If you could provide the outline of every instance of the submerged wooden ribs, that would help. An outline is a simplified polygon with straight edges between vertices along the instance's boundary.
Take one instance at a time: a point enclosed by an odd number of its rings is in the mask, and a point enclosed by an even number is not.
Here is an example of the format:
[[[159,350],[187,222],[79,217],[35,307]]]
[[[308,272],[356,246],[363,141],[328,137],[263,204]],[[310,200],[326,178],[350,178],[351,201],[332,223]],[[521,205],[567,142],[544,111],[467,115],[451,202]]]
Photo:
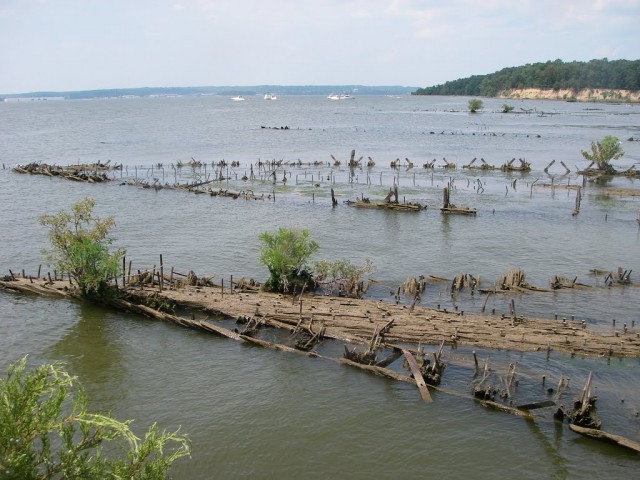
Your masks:
[[[321,357],[318,353],[305,348],[293,347],[260,339],[246,329],[269,325],[279,328],[289,328],[295,324],[294,333],[306,332],[307,336],[304,345],[308,347],[311,341],[320,342],[325,336],[365,344],[369,347],[363,354],[356,355],[356,361],[350,358],[349,349],[345,346],[346,358],[338,359],[322,357],[365,370],[399,381],[415,384],[426,402],[433,401],[428,389],[475,400],[486,407],[520,416],[529,419],[534,419],[529,410],[553,406],[556,402],[548,400],[515,407],[494,401],[494,396],[480,393],[488,371],[485,362],[485,373],[471,396],[445,390],[438,386],[444,364],[440,359],[445,341],[441,340],[439,350],[434,353],[434,364],[428,361],[420,348],[417,352],[419,363],[411,350],[385,342],[396,328],[396,319],[376,323],[370,318],[370,310],[364,310],[370,332],[372,321],[375,325],[371,339],[367,342],[364,336],[354,336],[340,331],[349,331],[348,326],[325,328],[324,321],[317,332],[312,331],[313,313],[307,329],[302,326],[304,319],[301,305],[297,320],[292,319],[285,306],[282,295],[274,295],[241,293],[226,294],[227,299],[232,298],[233,303],[217,306],[223,308],[226,317],[237,302],[250,307],[257,306],[253,317],[241,317],[238,322],[246,324],[245,332],[240,333],[217,325],[207,320],[189,319],[150,308],[144,303],[152,297],[156,302],[160,293],[165,294],[172,292],[134,287],[126,289],[128,298],[109,298],[102,300],[105,304],[183,326],[213,333],[228,338],[266,348],[313,357]],[[569,416],[571,429],[577,433],[616,444],[640,453],[640,444],[621,436],[600,431],[594,412],[595,397],[591,397],[591,373],[584,387],[582,397],[574,403],[574,411]],[[73,293],[61,282],[29,278],[17,278],[12,274],[0,281],[0,286],[7,289],[32,293],[73,297]],[[202,298],[188,298],[198,294],[208,296],[212,287],[187,287],[175,292],[183,295],[166,295],[165,299],[180,305],[201,308],[223,314],[223,310],[210,308],[211,303],[222,303],[223,294],[209,302],[204,302]],[[341,307],[351,308],[371,304],[367,302],[321,297],[319,302],[313,302],[314,296],[306,296],[305,301],[311,300],[310,308],[317,315],[329,302],[329,311],[334,321]],[[404,356],[411,371],[411,376],[401,374],[385,367],[398,359],[400,355]],[[510,399],[515,377],[515,365],[511,364],[504,382],[506,393],[499,395],[504,399]],[[384,343],[394,351],[381,361],[375,362],[375,351]],[[360,318],[352,313],[348,318]],[[273,311],[268,305],[273,301]]]

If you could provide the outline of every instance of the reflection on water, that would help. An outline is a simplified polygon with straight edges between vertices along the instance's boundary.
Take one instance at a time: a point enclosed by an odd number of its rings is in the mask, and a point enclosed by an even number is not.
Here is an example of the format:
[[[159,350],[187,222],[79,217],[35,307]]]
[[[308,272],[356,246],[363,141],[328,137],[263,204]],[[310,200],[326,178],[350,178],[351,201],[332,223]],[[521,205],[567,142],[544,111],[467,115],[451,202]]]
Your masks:
[[[91,379],[87,389],[90,398],[99,393],[101,400],[106,402],[123,400],[126,396],[126,387],[122,386],[127,382],[128,372],[127,364],[123,361],[119,339],[127,331],[122,329],[122,317],[107,309],[85,302],[77,302],[77,320],[73,327],[67,330],[64,334],[51,348],[47,355],[65,362],[73,373],[79,377],[82,382],[86,383],[86,379]]]

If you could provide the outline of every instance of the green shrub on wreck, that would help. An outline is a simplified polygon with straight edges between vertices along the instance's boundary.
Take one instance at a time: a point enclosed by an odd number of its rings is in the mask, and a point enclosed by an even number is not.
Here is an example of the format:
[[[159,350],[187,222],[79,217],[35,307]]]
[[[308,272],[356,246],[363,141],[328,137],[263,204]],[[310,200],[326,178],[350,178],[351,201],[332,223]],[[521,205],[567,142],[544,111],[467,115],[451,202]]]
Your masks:
[[[287,292],[295,288],[304,286],[311,287],[313,280],[307,264],[308,260],[319,248],[319,244],[310,238],[308,230],[304,229],[299,231],[281,227],[275,232],[262,232],[258,237],[262,244],[260,250],[259,262],[267,267],[270,275],[265,285],[265,289],[273,291]]]
[[[118,275],[120,262],[126,252],[121,248],[112,253],[108,252],[113,240],[108,234],[115,223],[112,217],[101,219],[93,214],[95,203],[93,199],[88,197],[72,205],[71,212],[61,211],[54,215],[42,215],[39,219],[41,225],[49,228],[48,236],[51,246],[50,250],[44,249],[42,253],[50,264],[53,264],[58,271],[68,273],[83,296],[90,295],[100,296],[105,294],[111,280]]]
[[[482,109],[484,105],[483,104],[482,100],[475,98],[477,99],[470,99],[468,102],[468,110],[472,113],[476,113],[477,111]]]
[[[604,173],[611,174],[615,173],[615,170],[610,161],[620,159],[624,154],[621,144],[618,138],[612,135],[607,135],[601,141],[591,143],[591,150],[590,152],[582,150],[581,152],[584,158],[595,163],[598,170],[602,170]]]

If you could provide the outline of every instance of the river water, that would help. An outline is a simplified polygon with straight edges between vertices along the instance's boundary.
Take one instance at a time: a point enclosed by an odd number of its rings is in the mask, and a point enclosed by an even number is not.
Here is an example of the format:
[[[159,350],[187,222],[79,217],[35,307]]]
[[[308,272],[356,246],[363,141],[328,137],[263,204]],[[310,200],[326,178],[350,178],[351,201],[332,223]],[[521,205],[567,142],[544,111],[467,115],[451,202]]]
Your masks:
[[[579,215],[572,216],[577,191],[564,187],[584,184],[574,171],[587,166],[579,152],[608,133],[621,138],[626,155],[615,164],[621,170],[640,162],[640,133],[640,107],[541,101],[510,101],[515,113],[499,114],[503,100],[486,99],[483,113],[467,114],[466,99],[451,97],[361,97],[335,102],[322,97],[280,97],[276,102],[250,97],[242,103],[218,96],[0,103],[0,200],[2,204],[0,270],[33,274],[48,271],[39,250],[47,246],[46,232],[36,221],[41,213],[53,213],[88,195],[95,198],[97,214],[115,216],[114,237],[136,269],[150,268],[160,260],[182,272],[266,279],[266,270],[257,263],[259,233],[279,226],[308,229],[321,246],[318,258],[372,261],[376,269],[368,296],[387,301],[407,276],[435,275],[452,279],[458,272],[479,275],[485,289],[512,268],[523,268],[530,284],[546,287],[552,274],[574,277],[591,288],[497,298],[463,292],[452,299],[446,282],[430,282],[421,302],[424,306],[480,311],[508,313],[511,298],[521,315],[584,320],[590,328],[621,336],[621,346],[640,331],[640,291],[636,285],[604,288],[604,276],[589,275],[592,268],[640,271],[639,197],[607,195],[599,185],[586,184]],[[491,411],[456,395],[435,394],[434,402],[426,405],[413,387],[372,376],[326,360],[267,351],[140,317],[69,301],[0,292],[0,367],[28,354],[31,365],[61,359],[87,388],[92,408],[134,420],[139,433],[155,421],[168,430],[180,427],[193,441],[193,458],[179,461],[173,469],[174,478],[392,478],[433,474],[439,478],[580,478],[633,478],[638,467],[638,456],[578,436],[552,422],[550,410],[542,410],[534,422]],[[519,384],[514,395],[515,405],[549,398],[546,388],[557,386],[561,375],[570,381],[559,402],[569,405],[592,370],[604,429],[640,441],[640,362],[636,359],[580,358],[554,352],[476,351],[490,363],[496,385],[511,363],[517,364]],[[9,169],[17,163],[90,163],[98,161],[124,164],[114,183],[80,184],[53,178],[17,175]],[[212,189],[249,190],[271,198],[249,201],[123,185],[128,178],[146,182],[208,181]],[[470,348],[445,350],[444,388],[463,394],[471,392],[473,373]],[[362,197],[381,200],[395,180],[402,199],[429,205],[419,214],[354,209],[342,202]],[[474,158],[497,166],[522,157],[533,166],[528,174],[462,169]],[[451,182],[453,203],[477,208],[477,217],[441,216],[442,188]],[[346,165],[352,148],[365,166],[350,172]],[[637,182],[623,177],[608,184],[620,188],[638,188]],[[273,178],[257,162],[282,161]],[[334,189],[340,205],[331,209],[330,188]],[[339,357],[339,344],[322,347]],[[398,157],[403,165],[398,171],[389,167]],[[222,159],[240,166],[215,167]],[[254,167],[255,181],[242,181]],[[204,164],[194,169],[186,164],[194,159]],[[458,165],[445,170],[443,158]],[[435,158],[436,169],[421,167]],[[561,160],[573,171],[566,175]],[[366,169],[368,156],[376,165]],[[547,174],[542,170],[555,159]]]

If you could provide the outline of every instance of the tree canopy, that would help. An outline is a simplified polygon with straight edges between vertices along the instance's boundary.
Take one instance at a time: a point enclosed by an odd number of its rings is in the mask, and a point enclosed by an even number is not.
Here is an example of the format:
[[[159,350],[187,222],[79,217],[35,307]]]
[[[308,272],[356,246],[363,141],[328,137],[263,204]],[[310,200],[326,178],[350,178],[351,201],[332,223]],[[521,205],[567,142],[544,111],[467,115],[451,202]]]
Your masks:
[[[499,71],[485,75],[475,75],[470,77],[449,81],[443,84],[419,89],[413,93],[417,95],[439,95],[496,96],[499,92],[510,89],[530,88],[553,89],[570,89],[576,91],[588,88],[640,90],[640,60],[618,60],[610,61],[606,58],[592,60],[588,62],[565,62],[558,60],[541,63],[527,64],[523,66],[505,68]]]

